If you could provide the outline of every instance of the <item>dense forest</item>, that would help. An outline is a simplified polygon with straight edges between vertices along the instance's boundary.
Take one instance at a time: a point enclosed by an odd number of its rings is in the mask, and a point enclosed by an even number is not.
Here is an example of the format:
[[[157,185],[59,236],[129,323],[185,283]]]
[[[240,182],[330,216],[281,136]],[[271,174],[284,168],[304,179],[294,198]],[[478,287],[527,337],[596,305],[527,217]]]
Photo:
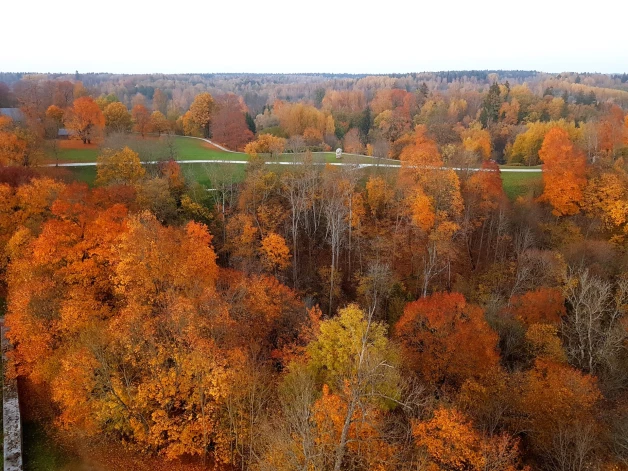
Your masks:
[[[186,75],[0,74],[0,108],[18,108],[0,115],[0,296],[14,349],[10,356],[26,418],[43,424],[51,437],[78,454],[86,450],[102,469],[367,471],[628,470],[628,84],[625,76],[521,71],[456,71],[387,76],[211,74]],[[247,161],[241,177],[226,169],[212,173],[210,188],[187,176],[173,140],[175,135],[207,138],[232,150],[244,150]],[[73,148],[97,151],[95,180],[86,183],[59,166],[60,130],[68,131]],[[398,162],[399,166],[318,165],[312,154],[339,148],[345,152]],[[542,171],[542,177],[515,195],[505,194],[501,171],[504,167]],[[285,153],[294,156],[295,166],[272,165]]]

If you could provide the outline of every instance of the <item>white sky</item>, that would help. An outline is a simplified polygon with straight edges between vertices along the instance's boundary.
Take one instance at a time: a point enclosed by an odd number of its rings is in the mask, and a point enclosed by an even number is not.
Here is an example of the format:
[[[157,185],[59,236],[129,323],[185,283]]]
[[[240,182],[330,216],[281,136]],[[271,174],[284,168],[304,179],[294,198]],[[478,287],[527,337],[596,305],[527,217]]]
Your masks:
[[[516,2],[500,0],[434,0],[427,2],[416,0],[309,0],[195,0],[163,1],[113,0],[97,2],[89,0],[1,0],[0,24],[3,40],[0,46],[0,71],[41,72],[183,73],[200,72],[316,72],[379,73],[472,69],[520,69],[553,72],[628,72],[628,0],[528,0]]]

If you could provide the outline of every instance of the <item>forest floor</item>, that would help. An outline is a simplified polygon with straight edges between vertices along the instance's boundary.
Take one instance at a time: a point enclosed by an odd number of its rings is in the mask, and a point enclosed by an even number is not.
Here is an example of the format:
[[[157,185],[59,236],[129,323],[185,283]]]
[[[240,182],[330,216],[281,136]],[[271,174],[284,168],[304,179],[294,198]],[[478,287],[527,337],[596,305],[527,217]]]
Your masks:
[[[37,422],[30,421],[25,421],[23,426],[24,471],[81,471],[91,469],[77,458],[69,453],[60,446],[51,438],[47,434],[44,426]]]

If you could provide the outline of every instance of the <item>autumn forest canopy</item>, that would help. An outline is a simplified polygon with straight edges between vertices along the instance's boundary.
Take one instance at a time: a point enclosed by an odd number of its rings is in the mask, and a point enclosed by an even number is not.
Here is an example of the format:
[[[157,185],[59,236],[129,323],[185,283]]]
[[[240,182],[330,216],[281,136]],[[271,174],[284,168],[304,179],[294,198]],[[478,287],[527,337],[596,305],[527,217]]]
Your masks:
[[[0,306],[13,348],[5,374],[18,381],[23,420],[43,426],[49,439],[75,456],[86,456],[102,470],[392,471],[611,471],[628,469],[628,75],[518,71],[453,71],[399,75],[269,74],[128,75],[0,73]]]

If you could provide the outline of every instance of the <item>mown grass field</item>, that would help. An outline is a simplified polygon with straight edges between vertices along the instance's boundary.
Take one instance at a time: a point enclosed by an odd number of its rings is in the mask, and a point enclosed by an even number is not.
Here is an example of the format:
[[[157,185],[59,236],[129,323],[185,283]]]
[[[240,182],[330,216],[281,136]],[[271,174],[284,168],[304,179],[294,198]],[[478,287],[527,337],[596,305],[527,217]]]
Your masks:
[[[201,163],[183,165],[184,172],[188,178],[210,188],[219,180],[241,181],[245,175],[245,163],[249,160],[246,154],[225,152],[202,140],[176,136],[172,137],[177,160],[218,160],[241,161],[243,165],[233,164],[211,164]],[[59,141],[55,153],[50,151],[48,162],[71,163],[95,162],[100,151],[97,145],[85,145],[79,141]],[[538,192],[542,179],[541,173],[503,172],[502,179],[505,191],[509,198],[513,200],[522,195],[532,192]],[[96,167],[70,167],[64,168],[77,180],[93,185],[96,175]],[[354,164],[367,163],[378,163],[389,164],[391,161],[364,156],[343,155],[341,162]],[[137,136],[128,136],[129,143],[140,145],[152,142],[166,142],[166,137],[148,136],[144,138]],[[319,164],[337,162],[334,152],[313,154],[312,161]],[[267,162],[272,165],[273,162],[289,162],[300,160],[302,156],[291,154],[283,154]],[[272,169],[280,173],[289,166],[275,165]],[[501,168],[522,168],[504,166]],[[384,171],[384,169],[375,169],[372,171]],[[360,173],[368,173],[363,168]],[[394,168],[386,171],[396,171]]]
[[[76,140],[60,140],[55,143],[51,142],[47,142],[46,151],[47,149],[47,163],[67,163],[74,162],[78,163],[89,162],[95,162],[100,151],[99,147],[95,144],[83,144],[82,141]]]
[[[248,155],[241,153],[225,152],[200,139],[193,139],[180,136],[172,136],[177,155],[177,160],[217,160],[248,161]],[[100,146],[93,144],[85,144],[77,140],[64,140],[57,141],[56,150],[53,145],[48,145],[48,163],[56,163],[71,162],[76,163],[95,162],[100,151]],[[159,142],[166,143],[167,137],[148,136],[144,138],[132,135],[127,137],[130,146],[151,142]],[[343,155],[342,162],[349,163],[373,163],[381,160],[379,159],[365,156]],[[337,162],[334,152],[313,154],[313,161],[318,162]],[[289,162],[299,157],[287,152],[272,160]]]
[[[198,139],[194,139],[178,136],[173,137],[178,156],[178,160],[237,160],[246,161],[248,160],[248,156],[244,154],[225,152],[212,146],[208,143]]]
[[[535,195],[539,194],[542,183],[542,173],[510,172],[502,172],[501,174],[504,190],[507,195],[511,200],[515,200],[519,196],[523,196],[532,192]]]

